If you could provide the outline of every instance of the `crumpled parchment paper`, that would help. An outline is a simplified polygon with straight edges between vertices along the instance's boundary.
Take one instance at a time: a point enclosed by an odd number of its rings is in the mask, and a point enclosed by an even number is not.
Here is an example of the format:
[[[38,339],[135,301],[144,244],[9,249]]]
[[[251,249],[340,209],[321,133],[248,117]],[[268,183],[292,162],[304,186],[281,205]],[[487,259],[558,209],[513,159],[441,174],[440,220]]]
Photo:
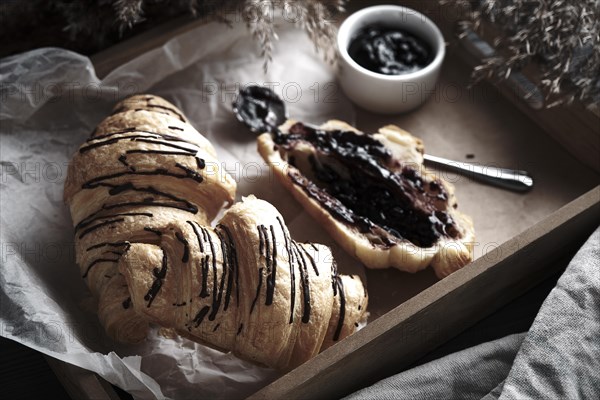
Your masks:
[[[249,395],[278,377],[278,372],[249,363],[180,338],[164,338],[156,329],[145,343],[133,346],[120,345],[107,338],[94,313],[94,305],[74,263],[73,232],[70,216],[62,200],[63,185],[71,155],[119,100],[133,93],[146,92],[163,96],[181,108],[197,129],[212,141],[224,166],[238,182],[238,198],[252,193],[273,203],[280,209],[297,239],[332,243],[271,176],[257,152],[254,138],[231,114],[231,104],[239,87],[252,82],[272,87],[288,102],[290,116],[316,123],[335,118],[353,122],[353,109],[336,87],[333,69],[324,63],[304,33],[280,20],[279,37],[268,73],[263,72],[259,46],[250,36],[244,26],[213,23],[198,27],[119,67],[99,81],[89,58],[58,48],[40,49],[0,60],[0,215],[1,221],[0,334],[53,357],[95,372],[139,398],[239,398]],[[351,269],[351,261],[342,263]]]

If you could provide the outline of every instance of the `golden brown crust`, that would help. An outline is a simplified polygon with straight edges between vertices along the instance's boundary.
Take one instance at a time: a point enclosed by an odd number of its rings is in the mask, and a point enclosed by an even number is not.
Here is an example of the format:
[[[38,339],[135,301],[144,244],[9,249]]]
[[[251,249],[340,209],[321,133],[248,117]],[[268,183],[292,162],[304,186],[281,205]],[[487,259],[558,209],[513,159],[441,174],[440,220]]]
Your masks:
[[[201,226],[195,223],[173,224],[164,231],[159,245],[133,244],[119,261],[119,269],[125,278],[130,291],[133,307],[152,321],[166,327],[173,327],[184,336],[220,350],[228,350],[245,359],[280,369],[290,369],[310,359],[323,349],[354,332],[358,323],[366,317],[367,295],[359,278],[338,275],[330,251],[326,246],[296,243],[291,238],[281,216],[273,206],[250,196],[228,210],[215,228]]]
[[[64,193],[75,227],[76,260],[86,282],[98,300],[98,315],[108,334],[119,341],[132,342],[144,339],[150,322],[175,330],[183,336],[223,351],[232,351],[239,356],[268,366],[289,369],[311,358],[323,348],[355,331],[355,324],[366,317],[367,296],[359,279],[345,288],[331,283],[348,279],[337,274],[329,248],[320,245],[300,244],[292,240],[281,216],[269,203],[250,197],[228,210],[215,229],[209,225],[224,204],[234,202],[236,184],[221,168],[212,145],[190,125],[177,108],[157,96],[141,95],[127,99],[116,106],[115,113],[104,120],[73,157]],[[364,304],[361,313],[351,311]]]
[[[350,254],[354,256],[370,268],[378,269],[392,267],[409,272],[416,272],[432,265],[438,277],[442,278],[459,269],[471,261],[474,238],[474,229],[471,219],[454,208],[456,202],[453,185],[439,178],[449,196],[446,202],[439,204],[454,220],[460,232],[460,239],[442,238],[429,248],[420,247],[406,240],[399,240],[392,246],[380,246],[373,243],[366,234],[361,234],[357,229],[346,224],[335,218],[302,188],[291,180],[288,172],[299,171],[289,164],[274,142],[271,134],[264,134],[258,137],[258,150],[262,157],[268,162],[281,183],[288,189],[314,219]],[[432,180],[438,178],[423,167],[423,144],[421,140],[412,136],[407,132],[395,126],[384,126],[375,134],[371,136],[385,145],[391,152],[394,158],[402,161],[404,166],[409,163],[420,171],[423,179]],[[339,121],[329,121],[321,127],[325,130],[346,130],[361,133],[346,123]],[[284,134],[296,121],[288,121],[280,129]]]
[[[236,185],[232,178],[219,168],[212,145],[190,125],[177,108],[163,99],[148,95],[140,95],[124,100],[115,107],[115,112],[101,123],[88,141],[81,145],[71,161],[64,190],[64,198],[70,209],[75,228],[76,261],[80,266],[81,273],[99,302],[98,307],[100,318],[110,335],[122,341],[135,342],[145,337],[147,322],[139,317],[132,307],[126,307],[129,297],[116,268],[119,258],[129,247],[130,242],[157,243],[160,239],[157,233],[172,221],[190,219],[206,225],[215,216],[225,203],[233,203]]]

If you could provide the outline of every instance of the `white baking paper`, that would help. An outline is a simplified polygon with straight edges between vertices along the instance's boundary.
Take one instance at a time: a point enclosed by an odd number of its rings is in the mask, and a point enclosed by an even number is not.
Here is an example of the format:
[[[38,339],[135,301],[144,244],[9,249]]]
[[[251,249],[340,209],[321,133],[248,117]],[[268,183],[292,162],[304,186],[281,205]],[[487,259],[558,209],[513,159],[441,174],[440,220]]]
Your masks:
[[[281,20],[278,27],[279,37],[268,73],[263,73],[260,49],[244,26],[213,23],[194,29],[119,67],[102,80],[98,79],[89,58],[62,49],[44,48],[1,60],[0,71],[0,168],[1,267],[0,284],[0,334],[56,358],[95,372],[139,398],[239,398],[247,396],[278,377],[278,373],[182,339],[164,338],[155,329],[147,342],[134,346],[119,345],[107,338],[94,313],[94,304],[74,262],[71,218],[61,199],[69,158],[99,121],[106,116],[117,101],[133,93],[146,92],[162,96],[180,107],[196,128],[212,141],[224,166],[239,181],[238,198],[252,193],[273,203],[279,208],[297,239],[319,241],[332,245],[342,269],[356,273],[356,264],[343,254],[273,179],[256,151],[255,139],[231,114],[231,104],[239,87],[252,82],[271,86],[288,102],[290,115],[314,123],[333,118],[354,122],[353,109],[334,84],[334,70],[324,63],[302,31]]]

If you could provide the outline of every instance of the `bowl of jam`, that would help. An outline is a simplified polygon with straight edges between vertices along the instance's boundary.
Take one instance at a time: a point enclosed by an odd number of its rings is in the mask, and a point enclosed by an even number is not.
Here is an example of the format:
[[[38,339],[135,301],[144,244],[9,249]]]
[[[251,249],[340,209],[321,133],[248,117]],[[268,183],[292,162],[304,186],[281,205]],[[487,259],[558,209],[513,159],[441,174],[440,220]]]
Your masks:
[[[388,114],[407,112],[421,105],[432,93],[435,89],[445,54],[445,41],[438,27],[425,15],[406,7],[390,5],[383,5],[365,8],[349,16],[342,24],[338,32],[337,42],[340,62],[338,79],[343,90],[352,101],[363,108],[377,113]]]

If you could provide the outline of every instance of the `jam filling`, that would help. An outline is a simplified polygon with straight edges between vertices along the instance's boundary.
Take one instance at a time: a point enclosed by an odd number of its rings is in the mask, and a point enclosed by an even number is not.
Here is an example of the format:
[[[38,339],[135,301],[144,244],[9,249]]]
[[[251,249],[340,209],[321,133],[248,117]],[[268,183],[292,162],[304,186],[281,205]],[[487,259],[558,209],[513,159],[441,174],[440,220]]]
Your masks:
[[[459,238],[460,234],[454,221],[445,210],[448,205],[448,194],[440,180],[425,180],[413,166],[402,166],[399,171],[392,171],[389,167],[400,164],[382,143],[370,136],[347,131],[331,131],[317,130],[296,122],[290,129],[288,135],[278,132],[275,136],[275,143],[289,154],[288,161],[292,166],[299,168],[302,174],[291,168],[288,174],[294,183],[302,187],[307,194],[317,201],[337,219],[356,228],[362,233],[372,233],[378,238],[377,242],[388,247],[394,244],[393,237],[407,240],[420,247],[430,247],[441,237]],[[303,167],[298,167],[299,163],[295,151],[300,144],[310,144],[314,151],[310,153]]]
[[[429,45],[423,40],[404,30],[374,25],[370,25],[359,31],[351,41],[348,50],[350,57],[363,67],[371,71],[387,75],[396,75],[410,73],[423,68],[432,61],[432,52]]]

